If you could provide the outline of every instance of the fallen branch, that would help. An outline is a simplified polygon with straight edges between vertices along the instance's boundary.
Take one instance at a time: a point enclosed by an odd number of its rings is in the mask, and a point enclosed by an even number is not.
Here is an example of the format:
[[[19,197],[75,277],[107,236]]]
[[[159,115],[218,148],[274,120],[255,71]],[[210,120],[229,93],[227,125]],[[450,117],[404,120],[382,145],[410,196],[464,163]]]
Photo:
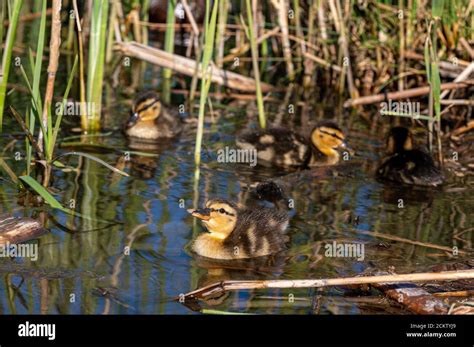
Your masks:
[[[196,66],[196,61],[179,55],[169,53],[162,50],[137,43],[138,42],[120,42],[115,44],[115,49],[121,52],[125,55],[146,61],[153,64],[168,68],[176,72],[189,76],[193,76]],[[220,69],[213,65],[211,69],[211,82],[230,88],[248,92],[255,92],[256,88],[254,79],[232,72]],[[268,92],[274,89],[272,85],[265,83],[261,83],[262,92]],[[198,73],[198,77],[202,79],[202,69],[199,65]]]
[[[11,217],[1,218],[0,223],[0,245],[3,245],[7,243],[13,244],[14,243],[19,243],[27,241],[36,238],[41,235],[45,232],[40,222],[34,219],[30,218],[18,218],[9,216]]]
[[[218,282],[198,289],[190,292],[179,298],[182,303],[182,300],[199,298],[204,299],[207,297],[228,291],[239,290],[259,289],[310,288],[316,288],[332,286],[384,283],[415,282],[438,281],[443,281],[467,279],[474,279],[474,270],[460,270],[458,271],[449,271],[433,273],[422,273],[372,276],[364,276],[343,278],[323,279],[285,280],[227,281]]]
[[[445,303],[443,299],[434,296],[424,289],[413,284],[407,283],[390,284],[386,283],[374,283],[373,287],[381,291],[389,298],[397,302],[408,310],[416,314],[448,314],[449,306]],[[376,275],[388,274],[380,272]]]
[[[421,96],[429,94],[430,90],[430,86],[426,86],[406,90],[398,92],[392,92],[385,94],[379,94],[362,97],[354,99],[349,99],[344,102],[344,107],[352,107],[360,105],[364,105],[382,102],[387,99],[388,100],[396,100],[408,98]],[[441,84],[440,89],[443,90],[448,90],[464,88],[474,85],[474,80],[471,79],[460,82],[453,82],[445,83]]]

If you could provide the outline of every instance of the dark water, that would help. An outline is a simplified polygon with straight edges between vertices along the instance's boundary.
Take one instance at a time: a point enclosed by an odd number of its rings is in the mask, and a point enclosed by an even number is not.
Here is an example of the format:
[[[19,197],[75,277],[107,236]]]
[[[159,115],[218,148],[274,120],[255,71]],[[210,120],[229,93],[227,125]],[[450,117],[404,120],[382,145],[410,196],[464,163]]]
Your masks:
[[[1,213],[32,216],[46,211],[49,233],[32,242],[38,244],[39,256],[37,261],[26,259],[0,259],[0,269],[3,279],[0,283],[0,313],[46,313],[84,314],[117,313],[188,314],[194,312],[172,299],[199,286],[226,279],[278,279],[328,278],[355,275],[370,267],[399,272],[422,271],[442,262],[467,260],[468,256],[451,257],[446,251],[373,237],[363,231],[373,231],[412,240],[466,250],[472,250],[474,191],[472,178],[451,178],[443,189],[403,189],[380,183],[373,179],[373,171],[382,140],[358,124],[349,129],[349,140],[359,153],[338,175],[325,172],[303,176],[298,184],[292,185],[290,196],[295,202],[289,229],[291,241],[287,252],[266,262],[216,264],[201,261],[188,251],[187,245],[202,229],[185,211],[197,201],[201,204],[211,196],[244,202],[246,185],[265,178],[283,174],[266,168],[253,169],[243,164],[220,163],[216,162],[216,150],[225,146],[233,146],[235,132],[244,126],[241,116],[228,114],[206,128],[204,141],[206,145],[198,188],[194,188],[194,131],[192,126],[178,140],[156,149],[144,148],[157,157],[132,156],[130,162],[122,163],[120,153],[93,153],[106,161],[130,173],[130,177],[121,177],[113,174],[106,168],[88,159],[68,158],[63,161],[78,170],[66,172],[56,169],[54,179],[55,196],[64,206],[75,200],[75,211],[99,220],[83,220],[46,207],[26,208],[20,207],[16,187],[2,180],[0,192]],[[318,292],[306,289],[290,290],[239,291],[200,305],[204,308],[224,311],[256,313],[311,313],[319,304],[318,313],[373,313],[402,312],[390,307],[375,295],[359,298],[341,287],[325,290],[319,302],[316,298]],[[364,243],[365,259],[326,257],[324,244],[333,242]],[[125,151],[135,145],[126,142],[120,132],[90,141]],[[112,123],[125,119],[128,109],[118,104]],[[23,151],[23,141],[14,143],[15,150]],[[8,160],[18,171],[24,164]],[[12,139],[3,137],[1,141],[3,148]],[[404,208],[398,208],[399,199],[404,199]],[[131,251],[124,255],[127,246]]]

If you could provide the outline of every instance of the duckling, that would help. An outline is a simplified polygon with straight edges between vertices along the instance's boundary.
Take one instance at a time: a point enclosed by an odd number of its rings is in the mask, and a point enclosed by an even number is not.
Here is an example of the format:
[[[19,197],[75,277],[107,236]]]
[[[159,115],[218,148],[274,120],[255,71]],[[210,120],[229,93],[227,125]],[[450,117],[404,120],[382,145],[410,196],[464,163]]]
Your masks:
[[[131,115],[126,125],[125,130],[126,135],[132,138],[148,141],[154,141],[174,137],[180,133],[182,128],[181,120],[178,114],[173,114],[168,108],[163,106],[157,93],[151,91],[140,94],[134,101]]]
[[[257,158],[263,161],[279,167],[296,167],[317,166],[334,165],[338,163],[340,159],[339,150],[346,149],[350,152],[353,152],[347,146],[343,132],[334,122],[326,121],[320,123],[312,130],[308,139],[290,130],[279,127],[256,131],[248,131],[243,133],[237,137],[237,146],[243,149],[253,150],[257,150]]]
[[[444,177],[440,170],[435,165],[433,160],[429,154],[419,149],[414,149],[414,140],[410,130],[404,127],[394,127],[388,132],[387,143],[387,156],[382,162],[377,171],[377,176],[383,179],[411,185],[428,186],[440,186],[444,181]]]
[[[191,247],[194,252],[203,257],[218,259],[242,259],[259,257],[277,253],[285,249],[285,243],[290,239],[284,234],[289,222],[288,214],[275,209],[261,207],[253,209],[242,207],[222,199],[214,199],[207,202],[204,209],[194,210],[188,210],[191,215],[202,220],[203,225],[207,229],[207,233],[199,235],[193,242]]]

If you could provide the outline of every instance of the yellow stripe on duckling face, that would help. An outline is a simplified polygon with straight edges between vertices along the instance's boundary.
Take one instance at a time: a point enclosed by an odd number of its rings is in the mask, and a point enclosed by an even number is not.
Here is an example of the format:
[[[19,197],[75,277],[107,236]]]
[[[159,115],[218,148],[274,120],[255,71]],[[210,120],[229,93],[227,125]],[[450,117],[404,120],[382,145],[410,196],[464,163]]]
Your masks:
[[[227,238],[235,228],[237,219],[237,211],[231,206],[223,202],[215,202],[211,200],[206,204],[206,208],[203,210],[188,210],[193,216],[202,220],[203,224],[211,235],[208,236],[219,240],[223,240]]]
[[[340,157],[336,149],[340,147],[344,147],[345,143],[344,141],[345,137],[343,133],[337,129],[332,128],[324,126],[315,129],[311,135],[311,140],[315,147],[328,157]]]
[[[154,98],[149,98],[137,104],[134,108],[134,112],[138,114],[140,120],[144,122],[148,121],[152,121],[159,117],[161,110],[161,105],[160,101]]]

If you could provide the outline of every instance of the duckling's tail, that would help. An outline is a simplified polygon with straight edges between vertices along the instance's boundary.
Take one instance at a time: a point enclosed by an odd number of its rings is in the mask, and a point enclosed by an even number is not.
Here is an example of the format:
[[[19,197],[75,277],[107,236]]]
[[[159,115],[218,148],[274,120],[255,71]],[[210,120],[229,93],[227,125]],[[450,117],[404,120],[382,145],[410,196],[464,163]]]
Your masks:
[[[258,199],[270,202],[274,204],[277,208],[282,209],[288,209],[288,200],[281,186],[272,180],[268,180],[258,184],[255,188],[255,194]]]

